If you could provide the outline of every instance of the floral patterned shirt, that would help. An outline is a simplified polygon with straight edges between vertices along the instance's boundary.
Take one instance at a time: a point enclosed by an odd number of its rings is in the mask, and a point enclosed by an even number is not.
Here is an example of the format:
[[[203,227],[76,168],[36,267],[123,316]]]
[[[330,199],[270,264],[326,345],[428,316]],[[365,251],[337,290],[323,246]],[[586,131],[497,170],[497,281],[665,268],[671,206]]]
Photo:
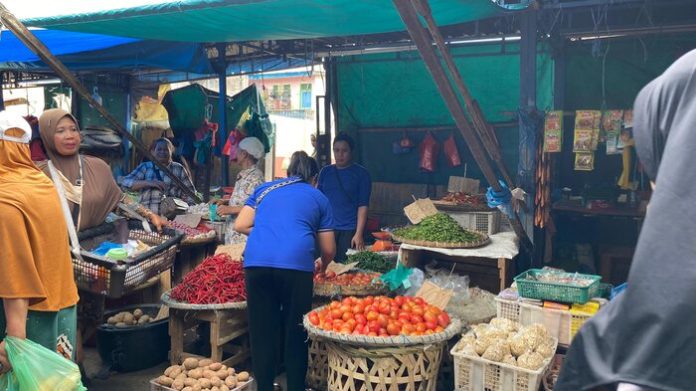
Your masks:
[[[253,193],[256,187],[264,183],[264,177],[263,172],[256,166],[243,170],[238,175],[235,184],[234,189],[229,201],[229,206],[243,206],[247,200]],[[246,243],[247,236],[234,230],[234,225],[235,217],[228,215],[225,238],[225,244]]]

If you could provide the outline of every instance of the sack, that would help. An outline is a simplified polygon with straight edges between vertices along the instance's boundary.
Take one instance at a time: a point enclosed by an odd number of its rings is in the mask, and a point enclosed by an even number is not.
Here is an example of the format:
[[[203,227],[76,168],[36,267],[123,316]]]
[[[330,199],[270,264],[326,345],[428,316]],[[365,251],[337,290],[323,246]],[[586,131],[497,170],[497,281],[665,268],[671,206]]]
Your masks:
[[[23,391],[27,390],[38,391],[84,391],[88,390],[81,383],[80,371],[77,365],[55,352],[27,339],[20,339],[9,336],[5,338],[7,354],[13,370],[0,376],[0,390],[7,391]]]
[[[461,161],[455,139],[453,133],[444,143],[444,152],[448,163],[450,167],[456,167],[461,165]]]
[[[419,147],[420,155],[420,163],[419,168],[424,171],[429,172],[434,172],[436,169],[436,164],[439,147],[437,141],[430,131],[428,131],[424,139],[421,143]]]

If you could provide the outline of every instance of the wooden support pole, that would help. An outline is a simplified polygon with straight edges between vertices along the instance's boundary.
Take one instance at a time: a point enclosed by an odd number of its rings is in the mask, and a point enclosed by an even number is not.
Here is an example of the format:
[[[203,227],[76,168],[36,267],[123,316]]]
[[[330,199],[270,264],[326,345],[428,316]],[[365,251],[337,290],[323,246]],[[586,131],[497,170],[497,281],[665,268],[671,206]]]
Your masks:
[[[29,30],[0,2],[0,24],[4,25],[8,30],[12,31],[19,40],[45,63],[62,79],[69,85],[84,99],[115,129],[124,137],[128,139],[136,148],[140,152],[148,158],[168,176],[183,192],[191,197],[198,202],[202,200],[192,191],[177,177],[172,172],[168,167],[159,162],[141,142],[132,135],[100,104],[95,100],[89,92],[82,84],[65,66],[62,62],[52,55],[46,46]]]
[[[464,111],[442,65],[433,48],[431,38],[421,24],[416,10],[410,0],[392,0],[402,19],[426,66],[431,74],[438,89],[459,130],[467,144],[474,158],[486,179],[494,191],[500,191],[501,187],[494,170],[483,151],[481,144],[476,134],[469,124]],[[532,250],[531,242],[520,222],[516,213],[511,224],[524,249]]]
[[[514,183],[500,151],[500,147],[496,136],[492,127],[487,122],[478,104],[472,97],[470,92],[464,83],[462,76],[455,64],[442,36],[436,24],[427,0],[412,0],[413,5],[425,21],[431,36],[434,40],[452,78],[459,92],[462,96],[465,102],[475,129],[483,145],[491,159],[495,162],[504,180],[510,188],[514,187]]]

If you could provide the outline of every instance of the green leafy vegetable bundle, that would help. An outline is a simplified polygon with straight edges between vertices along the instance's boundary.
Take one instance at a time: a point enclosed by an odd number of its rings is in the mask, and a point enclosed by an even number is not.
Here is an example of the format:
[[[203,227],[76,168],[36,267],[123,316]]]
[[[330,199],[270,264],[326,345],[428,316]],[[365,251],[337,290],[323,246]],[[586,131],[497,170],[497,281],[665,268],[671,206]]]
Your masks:
[[[452,217],[444,213],[439,213],[428,217],[416,225],[409,226],[395,230],[393,234],[404,239],[426,241],[455,243],[464,242],[471,242],[480,240],[483,236],[479,233],[466,230],[459,225]]]
[[[350,255],[348,257],[347,263],[357,262],[356,268],[363,270],[384,273],[392,269],[392,262],[382,255],[369,251],[361,251]]]

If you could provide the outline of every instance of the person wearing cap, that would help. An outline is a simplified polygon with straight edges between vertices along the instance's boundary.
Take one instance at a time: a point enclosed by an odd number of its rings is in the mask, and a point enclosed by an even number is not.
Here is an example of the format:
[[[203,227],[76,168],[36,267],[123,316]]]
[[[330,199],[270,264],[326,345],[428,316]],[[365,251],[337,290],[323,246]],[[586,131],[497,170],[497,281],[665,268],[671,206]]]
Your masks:
[[[246,242],[246,235],[240,233],[234,230],[234,224],[235,218],[240,212],[248,199],[253,193],[256,188],[264,182],[264,174],[258,167],[258,162],[263,159],[265,150],[263,145],[259,139],[254,137],[246,137],[238,144],[237,161],[242,169],[237,176],[233,192],[227,205],[222,205],[218,206],[217,213],[222,216],[227,216],[227,222],[225,238],[225,244],[237,244]]]
[[[0,247],[0,275],[3,279],[0,288],[0,375],[12,369],[6,353],[4,338],[10,336],[22,339],[29,339],[53,351],[61,353],[68,359],[73,359],[76,336],[78,291],[74,280],[69,244],[68,232],[57,192],[53,184],[32,161],[30,151],[31,128],[21,116],[0,111],[0,217],[0,237],[4,241]]]

